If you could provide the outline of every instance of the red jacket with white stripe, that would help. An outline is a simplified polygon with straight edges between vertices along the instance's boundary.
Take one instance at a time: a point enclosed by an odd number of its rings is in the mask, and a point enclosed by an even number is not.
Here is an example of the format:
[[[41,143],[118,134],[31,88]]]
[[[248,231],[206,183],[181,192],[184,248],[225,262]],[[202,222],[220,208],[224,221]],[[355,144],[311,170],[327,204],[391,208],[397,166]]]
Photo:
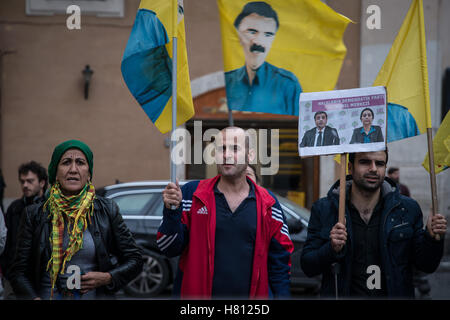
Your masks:
[[[211,298],[214,269],[215,236],[216,224],[216,209],[214,191],[214,187],[220,176],[214,178],[188,183],[182,187],[183,198],[181,206],[176,210],[164,209],[162,223],[158,230],[157,241],[159,247],[164,254],[170,257],[181,255],[179,263],[179,271],[174,286],[174,291],[179,291],[182,298]],[[276,198],[265,189],[254,183],[257,209],[257,222],[250,293],[250,298],[269,298],[269,292],[276,297],[289,297],[289,281],[291,261],[290,256],[293,250],[293,244],[290,238],[283,212]]]

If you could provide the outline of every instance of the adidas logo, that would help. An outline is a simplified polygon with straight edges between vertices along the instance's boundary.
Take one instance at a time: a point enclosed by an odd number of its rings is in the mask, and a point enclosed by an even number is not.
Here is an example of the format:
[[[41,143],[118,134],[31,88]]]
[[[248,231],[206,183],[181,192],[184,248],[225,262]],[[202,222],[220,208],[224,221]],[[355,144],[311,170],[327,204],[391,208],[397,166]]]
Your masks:
[[[208,214],[208,212],[206,206],[204,206],[198,210],[197,213],[198,214]]]

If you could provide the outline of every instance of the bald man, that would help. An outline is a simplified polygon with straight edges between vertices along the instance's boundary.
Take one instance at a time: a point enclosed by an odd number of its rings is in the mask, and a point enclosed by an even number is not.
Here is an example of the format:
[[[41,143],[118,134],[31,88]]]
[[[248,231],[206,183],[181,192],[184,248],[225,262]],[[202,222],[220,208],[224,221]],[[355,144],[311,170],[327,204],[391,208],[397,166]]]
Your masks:
[[[249,147],[249,138],[243,129],[235,127],[227,127],[216,136],[216,162],[219,174],[215,178],[190,182],[180,188],[178,184],[169,183],[163,192],[164,205],[163,218],[157,237],[158,246],[165,255],[172,257],[181,255],[177,274],[174,285],[174,295],[183,298],[250,298],[289,297],[289,276],[291,263],[290,258],[293,248],[283,212],[277,199],[266,190],[246,177],[246,168],[256,154]],[[178,209],[172,211],[173,206]]]

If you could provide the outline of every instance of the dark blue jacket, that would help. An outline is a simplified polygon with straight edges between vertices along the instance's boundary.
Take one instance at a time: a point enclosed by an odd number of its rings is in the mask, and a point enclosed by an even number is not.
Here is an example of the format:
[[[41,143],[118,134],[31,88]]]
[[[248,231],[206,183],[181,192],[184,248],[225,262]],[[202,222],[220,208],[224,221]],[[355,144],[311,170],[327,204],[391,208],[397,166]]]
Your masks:
[[[437,241],[430,237],[423,227],[423,218],[421,210],[417,202],[410,198],[400,195],[392,180],[386,177],[381,189],[381,193],[384,203],[381,219],[380,233],[381,269],[385,272],[387,293],[388,297],[407,298],[414,298],[413,273],[413,266],[424,272],[430,273],[435,271],[438,267],[443,254],[443,240]],[[301,266],[305,274],[310,277],[322,274],[321,296],[335,296],[335,280],[330,266],[337,261],[340,267],[338,278],[339,297],[350,297],[351,270],[353,246],[351,217],[346,206],[346,213],[347,243],[338,255],[332,249],[329,235],[331,230],[338,220],[339,194],[339,180],[329,190],[327,197],[322,198],[313,204],[308,229],[307,239],[302,252],[301,261]],[[347,176],[347,195],[351,184],[351,176]]]

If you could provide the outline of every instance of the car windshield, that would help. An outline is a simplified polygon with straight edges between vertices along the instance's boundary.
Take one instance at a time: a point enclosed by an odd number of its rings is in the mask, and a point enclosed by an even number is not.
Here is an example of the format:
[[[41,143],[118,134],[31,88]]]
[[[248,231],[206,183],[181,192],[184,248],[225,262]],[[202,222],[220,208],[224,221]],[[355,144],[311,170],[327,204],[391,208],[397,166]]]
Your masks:
[[[276,193],[272,191],[280,202],[288,208],[301,216],[304,220],[309,221],[310,215],[310,211],[302,207],[296,203],[284,197],[283,197]]]

